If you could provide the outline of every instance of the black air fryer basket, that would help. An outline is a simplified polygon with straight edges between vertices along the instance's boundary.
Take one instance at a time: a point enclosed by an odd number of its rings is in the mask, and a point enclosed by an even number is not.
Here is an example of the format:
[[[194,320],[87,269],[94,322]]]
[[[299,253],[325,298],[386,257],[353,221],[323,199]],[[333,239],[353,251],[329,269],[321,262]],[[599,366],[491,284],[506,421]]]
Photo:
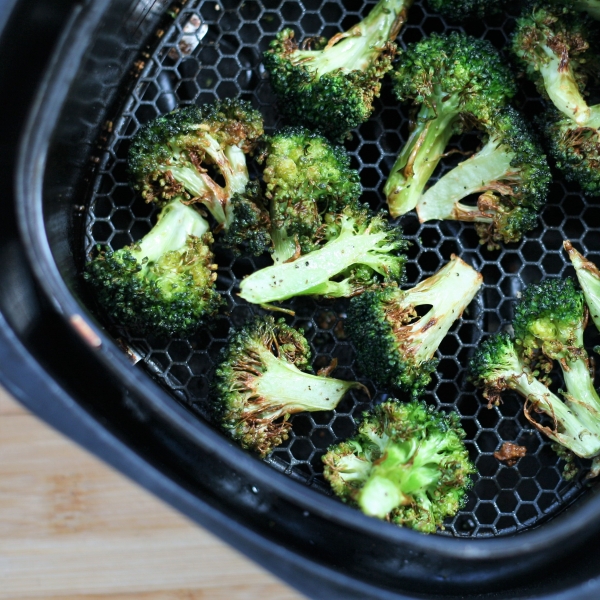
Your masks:
[[[3,343],[13,349],[23,344],[50,402],[41,403],[34,388],[16,394],[47,419],[313,598],[600,598],[600,562],[593,543],[600,527],[600,500],[585,473],[570,481],[562,479],[563,462],[523,415],[521,399],[508,394],[500,407],[489,409],[465,378],[466,360],[485,334],[503,329],[511,320],[515,298],[527,283],[573,274],[561,244],[568,238],[594,261],[600,259],[599,208],[556,175],[539,226],[520,242],[492,251],[480,245],[472,225],[449,222],[419,223],[412,213],[398,220],[411,243],[407,273],[411,285],[432,274],[456,253],[484,275],[482,290],[440,346],[440,365],[424,399],[430,404],[460,413],[477,474],[467,505],[438,534],[427,536],[364,516],[333,498],[322,476],[321,456],[329,445],[353,433],[358,418],[371,401],[359,393],[350,393],[334,412],[294,415],[291,437],[265,461],[241,450],[210,422],[209,389],[217,358],[231,327],[262,311],[237,298],[239,279],[268,263],[268,258],[236,257],[216,244],[217,284],[228,305],[213,322],[188,339],[137,338],[105,318],[82,280],[83,267],[99,243],[116,249],[142,237],[152,226],[155,209],[132,191],[125,166],[130,137],[149,119],[179,107],[232,96],[247,99],[262,112],[268,132],[283,124],[260,58],[279,29],[293,26],[298,39],[346,30],[375,4],[358,0],[232,0],[204,1],[98,0],[64,7],[64,24],[23,132],[16,175],[17,211],[23,246],[4,244],[3,252],[25,256],[33,277],[22,285],[24,302],[4,295],[2,305],[7,321]],[[385,208],[381,188],[408,133],[410,115],[395,99],[386,80],[373,115],[346,144],[364,187],[364,198],[374,209]],[[390,392],[376,387],[355,370],[353,345],[343,332],[347,302],[298,299],[286,305],[296,313],[286,321],[304,330],[313,350],[316,369],[338,359],[335,377],[364,381],[376,403]],[[398,38],[403,46],[429,33],[459,30],[418,0]],[[504,48],[514,24],[515,10],[489,19],[466,21],[464,31]],[[493,457],[503,442],[514,442],[527,448],[527,455],[512,467]],[[539,112],[541,102],[533,87],[523,80],[517,103],[529,117]],[[32,381],[33,373],[21,372],[4,380]],[[472,149],[475,140],[465,136],[458,149]],[[450,156],[435,176],[457,163]]]

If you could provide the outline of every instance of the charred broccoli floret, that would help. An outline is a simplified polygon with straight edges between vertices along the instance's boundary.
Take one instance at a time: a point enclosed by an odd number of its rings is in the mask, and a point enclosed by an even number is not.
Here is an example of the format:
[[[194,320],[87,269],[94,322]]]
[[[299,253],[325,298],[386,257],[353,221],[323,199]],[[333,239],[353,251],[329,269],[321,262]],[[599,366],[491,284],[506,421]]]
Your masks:
[[[214,314],[222,304],[221,295],[215,290],[216,268],[211,247],[213,239],[206,221],[194,208],[184,205],[177,197],[163,207],[156,225],[140,241],[116,251],[108,249],[101,250],[96,257],[87,264],[84,277],[92,286],[98,301],[108,315],[120,324],[138,333],[164,336],[192,334],[204,318]]]
[[[295,124],[304,125],[317,130],[334,140],[340,140],[352,129],[368,119],[373,109],[373,99],[379,96],[382,76],[391,69],[391,64],[396,52],[395,39],[406,18],[406,13],[413,0],[379,0],[366,17],[346,32],[337,34],[328,40],[324,37],[307,39],[300,47],[295,40],[293,29],[284,29],[277,36],[264,56],[264,65],[269,73],[272,86],[278,98],[279,109]]]
[[[336,214],[349,205],[356,203],[362,192],[358,171],[350,168],[350,158],[345,149],[328,141],[325,137],[302,127],[287,127],[266,138],[263,150],[257,160],[265,164],[263,178],[266,185],[265,195],[270,204],[271,236],[273,240],[273,259],[276,264],[282,263],[300,253],[304,254],[317,248],[317,232],[322,225],[326,214]]]
[[[428,5],[434,10],[454,21],[461,21],[469,17],[483,17],[500,12],[503,10],[507,0],[428,0]]]
[[[500,403],[502,394],[507,390],[514,390],[525,398],[524,414],[531,424],[552,440],[580,457],[593,459],[590,476],[595,476],[599,471],[598,456],[600,452],[600,420],[598,416],[598,406],[592,407],[569,392],[564,395],[564,401],[552,392],[537,378],[525,359],[521,358],[513,341],[506,332],[489,336],[477,349],[469,364],[469,377],[477,387],[481,388],[490,405]],[[548,419],[548,424],[543,424],[532,415],[536,413],[546,415]],[[578,386],[588,385],[579,381]]]
[[[474,116],[481,121],[486,121],[493,112],[505,104],[516,91],[512,75],[495,48],[487,41],[474,38],[461,33],[453,32],[448,35],[433,34],[428,38],[409,45],[398,61],[393,74],[395,94],[401,102],[410,100],[419,110],[408,140],[395,161],[384,189],[391,215],[395,217],[414,209],[425,186],[446,150],[449,140],[454,134],[462,132],[470,123]]]
[[[600,196],[600,126],[578,126],[570,119],[563,116],[556,110],[548,109],[542,122],[542,126],[548,147],[548,153],[554,160],[557,167],[564,175],[566,180],[578,183],[585,193],[595,196]]]
[[[548,5],[528,10],[518,21],[511,48],[519,63],[529,77],[536,85],[541,94],[550,100],[554,107],[548,110],[541,120],[550,155],[568,180],[578,182],[587,193],[600,196],[600,105],[589,106],[585,98],[585,88],[589,74],[597,76],[600,59],[597,43],[597,35],[589,18],[560,5]]]
[[[443,525],[444,518],[453,516],[465,503],[467,490],[471,487],[470,475],[475,472],[463,441],[465,436],[456,413],[445,415],[419,401],[401,402],[394,399],[373,407],[372,412],[365,412],[357,432],[352,438],[330,447],[322,459],[325,465],[324,474],[334,491],[342,500],[360,508],[365,514],[431,534]]]
[[[573,247],[570,241],[566,240],[563,245],[568,254],[574,268],[592,319],[597,329],[600,330],[600,271],[595,264],[588,260],[579,252]]]
[[[406,258],[402,252],[408,247],[399,227],[392,227],[382,214],[375,215],[366,207],[348,207],[336,216],[331,215],[320,231],[324,241],[317,249],[294,260],[269,266],[255,272],[241,281],[239,295],[250,303],[266,304],[303,295],[320,296],[331,298],[354,296],[370,288],[379,287],[382,282],[400,281],[403,277]]]
[[[271,316],[259,317],[237,329],[231,334],[215,376],[214,393],[215,400],[214,409],[216,419],[230,436],[239,442],[243,448],[253,450],[265,457],[278,445],[287,439],[291,424],[288,419],[291,414],[306,411],[325,411],[334,409],[349,389],[365,389],[361,384],[309,373],[311,355],[309,345],[302,332],[286,325],[283,319],[276,321]]]
[[[497,113],[485,129],[487,139],[480,150],[447,173],[418,199],[417,212],[421,222],[436,219],[448,219],[474,222],[482,243],[494,248],[499,241],[508,242],[519,241],[524,233],[536,226],[538,213],[545,203],[551,175],[544,153],[522,116],[512,108],[506,107]],[[472,194],[479,194],[476,206],[467,204],[462,201]]]
[[[561,6],[545,6],[539,7],[535,6],[517,20],[517,27],[512,38],[511,49],[520,66],[535,84],[541,94],[549,99],[558,110],[579,126],[593,126],[597,128],[600,124],[600,107],[589,108],[583,96],[590,68],[597,60],[597,52],[590,48],[590,42],[594,39],[589,20],[581,15]]]
[[[346,329],[355,346],[359,368],[378,385],[397,387],[407,392],[413,397],[417,397],[429,382],[438,362],[433,356],[452,325],[462,314],[477,292],[482,282],[482,276],[458,257],[453,256],[452,260],[436,273],[409,290],[391,286],[378,290],[366,292],[351,300]],[[416,310],[420,307],[430,307],[426,314],[419,317]]]
[[[199,202],[206,206],[220,226],[226,229],[231,226],[233,218],[232,199],[235,194],[244,194],[249,179],[246,158],[263,132],[262,116],[245,101],[234,99],[226,99],[201,106],[189,106],[156,118],[140,128],[132,140],[128,163],[134,186],[148,202],[167,200],[175,196],[183,197],[187,203]]]

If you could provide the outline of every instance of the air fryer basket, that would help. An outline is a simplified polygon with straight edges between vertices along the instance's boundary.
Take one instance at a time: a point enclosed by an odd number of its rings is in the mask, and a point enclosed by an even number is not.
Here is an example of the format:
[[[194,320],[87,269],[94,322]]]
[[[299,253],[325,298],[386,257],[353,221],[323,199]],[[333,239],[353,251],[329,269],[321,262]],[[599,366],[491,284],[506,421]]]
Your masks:
[[[578,498],[587,489],[583,477],[567,482],[561,478],[562,464],[543,437],[525,420],[518,397],[507,397],[502,407],[489,410],[465,379],[465,362],[484,333],[502,329],[511,318],[514,299],[525,284],[569,272],[561,240],[569,239],[591,252],[596,249],[589,226],[598,216],[576,189],[556,180],[539,227],[518,243],[493,252],[478,244],[473,225],[433,222],[420,225],[413,213],[399,220],[412,244],[409,254],[408,281],[412,285],[435,272],[455,253],[482,272],[485,282],[480,295],[441,345],[439,370],[425,399],[444,409],[456,409],[461,415],[478,473],[467,507],[448,523],[443,534],[461,536],[503,535],[541,524]],[[248,99],[263,112],[267,132],[282,124],[260,57],[275,33],[287,25],[295,28],[298,39],[346,30],[370,8],[360,2],[333,3],[307,0],[302,3],[275,0],[238,2],[234,0],[218,4],[211,2],[188,2],[165,32],[151,56],[139,63],[141,73],[128,99],[116,114],[87,205],[86,256],[93,254],[96,244],[109,244],[114,250],[141,237],[151,226],[153,210],[131,190],[126,173],[128,141],[142,123],[176,107],[232,96]],[[140,339],[120,330],[115,333],[144,363],[149,372],[200,418],[209,418],[208,389],[219,351],[226,341],[230,325],[238,325],[258,310],[235,295],[240,278],[269,263],[269,259],[236,258],[217,245],[218,285],[229,305],[212,326],[187,339]],[[322,477],[321,457],[328,445],[351,434],[369,399],[352,393],[334,412],[295,415],[290,439],[267,460],[271,465],[323,493],[330,493]],[[372,118],[361,126],[348,144],[354,167],[360,170],[365,198],[375,209],[386,208],[380,191],[408,131],[407,107],[399,108],[387,81]],[[354,351],[343,330],[347,303],[300,299],[286,305],[296,312],[290,323],[303,328],[314,349],[317,368],[337,358],[336,378],[365,380],[375,401],[383,399],[389,390],[377,389],[354,368]],[[456,29],[417,1],[399,38],[403,44],[420,39],[426,33]],[[500,48],[505,45],[514,20],[504,15],[484,22],[468,22],[466,32],[489,40]],[[514,468],[501,463],[492,455],[505,440],[527,447],[527,454]],[[518,100],[527,114],[534,114],[540,103],[534,90],[527,85]]]
[[[419,224],[412,214],[398,220],[410,241],[408,283],[413,284],[437,271],[454,252],[484,274],[482,291],[441,345],[439,369],[425,397],[430,404],[460,413],[478,474],[467,506],[436,536],[426,536],[371,519],[333,499],[323,478],[320,458],[328,445],[351,434],[369,399],[357,392],[349,394],[334,412],[295,415],[290,439],[264,463],[233,445],[210,421],[209,386],[218,356],[231,328],[260,310],[236,297],[239,278],[270,262],[268,258],[237,258],[217,244],[218,286],[228,305],[213,322],[188,339],[135,338],[105,318],[81,279],[82,268],[99,243],[115,249],[140,238],[152,226],[155,207],[144,203],[130,188],[126,167],[129,140],[142,123],[177,107],[236,95],[249,100],[262,112],[268,132],[282,124],[260,57],[281,27],[293,26],[299,39],[347,29],[365,14],[375,2],[303,0],[140,1],[106,0],[88,3],[66,36],[23,143],[19,178],[21,189],[20,223],[32,267],[53,305],[124,390],[122,397],[89,408],[100,422],[126,439],[128,428],[141,428],[145,442],[139,451],[192,492],[196,487],[227,515],[235,514],[266,538],[305,558],[383,588],[442,597],[496,597],[496,590],[514,590],[505,597],[545,593],[574,583],[580,572],[595,573],[595,563],[575,557],[590,557],[583,543],[600,525],[591,519],[597,502],[594,486],[581,476],[567,483],[561,476],[563,465],[548,443],[523,417],[520,398],[507,395],[501,407],[488,409],[464,377],[467,359],[484,334],[502,329],[511,319],[514,299],[526,283],[572,274],[561,244],[568,238],[593,260],[599,260],[598,209],[557,176],[538,227],[519,243],[491,251],[480,245],[471,225],[448,222]],[[386,81],[372,117],[346,144],[363,183],[364,197],[374,209],[385,208],[380,189],[408,132],[409,112],[396,102]],[[313,348],[316,369],[338,359],[335,377],[365,381],[376,403],[390,392],[377,388],[354,369],[354,350],[343,329],[347,302],[298,299],[285,305],[296,312],[287,322],[304,330]],[[426,34],[457,29],[417,0],[399,37],[402,46]],[[503,48],[514,24],[514,10],[507,15],[465,23],[465,31]],[[511,468],[492,455],[505,440],[527,447],[527,455]],[[530,116],[537,113],[541,103],[533,87],[523,81],[517,103]],[[348,587],[342,598],[371,597],[369,593]],[[576,546],[579,552],[569,564],[561,555]],[[473,149],[476,139],[466,135],[459,146]],[[450,156],[438,174],[456,164]]]

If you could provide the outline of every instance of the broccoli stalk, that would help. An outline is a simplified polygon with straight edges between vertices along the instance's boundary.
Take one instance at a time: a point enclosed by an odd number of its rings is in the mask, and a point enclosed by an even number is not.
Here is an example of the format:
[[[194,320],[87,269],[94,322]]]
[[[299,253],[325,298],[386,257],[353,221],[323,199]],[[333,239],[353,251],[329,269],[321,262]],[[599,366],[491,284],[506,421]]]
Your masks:
[[[357,211],[354,207],[345,209],[334,222],[329,223],[324,229],[328,237],[322,246],[295,260],[270,266],[255,272],[241,281],[239,295],[250,303],[265,304],[304,295],[324,296],[329,298],[350,297],[374,286],[379,286],[380,281],[398,281],[403,277],[405,257],[401,252],[407,247],[400,230],[390,226],[382,215],[372,216],[365,207]]]
[[[371,412],[366,412],[356,434],[350,439],[330,447],[322,459],[325,465],[324,476],[329,481],[334,492],[343,500],[359,507],[364,513],[427,533],[432,533],[442,526],[445,518],[454,515],[464,504],[471,483],[470,476],[475,471],[463,441],[465,434],[460,427],[457,413],[445,415],[418,401],[405,403],[392,399],[373,408]]]
[[[280,110],[296,124],[308,126],[335,140],[342,139],[349,131],[368,119],[373,109],[373,99],[379,96],[382,76],[391,69],[391,62],[396,53],[395,39],[406,18],[406,13],[413,0],[379,0],[366,17],[346,32],[336,34],[331,39],[321,38],[308,40],[301,48],[295,41],[293,29],[285,29],[279,33],[264,56],[264,65],[270,75],[272,85],[278,97]]]
[[[243,100],[227,99],[209,105],[185,107],[157,118],[140,128],[134,137],[130,148],[128,164],[135,188],[140,190],[146,201],[163,201],[181,195],[188,203],[199,202],[206,206],[221,228],[227,229],[233,221],[232,198],[237,194],[243,194],[249,181],[246,158],[263,132],[262,115]]]
[[[554,394],[540,381],[535,377],[535,373],[519,355],[513,342],[507,333],[501,333],[491,336],[481,344],[471,359],[469,366],[470,378],[477,387],[482,387],[489,406],[500,403],[502,393],[508,390],[514,390],[525,398],[524,414],[530,423],[549,438],[582,458],[594,459],[589,477],[597,476],[600,468],[600,420],[598,416],[598,407],[593,408],[570,393],[564,394],[564,401]],[[550,420],[550,425],[543,425],[532,416],[533,412],[545,414]],[[585,377],[576,384],[578,392],[585,386],[580,382],[585,381]],[[584,375],[578,367],[573,373],[574,377]]]
[[[291,414],[306,411],[325,411],[334,409],[349,389],[365,389],[362,384],[306,373],[310,366],[310,349],[302,333],[286,325],[282,318],[276,322],[271,316],[257,318],[233,332],[223,353],[222,360],[216,372],[215,383],[215,413],[218,421],[226,431],[246,449],[252,449],[264,457],[287,438],[292,424],[287,420]]]
[[[571,4],[570,0],[567,4],[574,10],[586,12],[595,20],[600,20],[600,0],[577,0]]]
[[[413,397],[417,397],[431,380],[431,374],[439,362],[433,357],[443,338],[474,297],[482,283],[482,276],[458,257],[453,256],[451,260],[435,274],[407,291],[391,286],[379,290],[369,291],[351,300],[346,327],[356,349],[358,367],[378,385],[397,387],[407,392]],[[418,317],[417,307],[430,307],[424,316]]]
[[[221,297],[214,288],[216,266],[210,247],[213,241],[208,224],[196,210],[183,204],[179,198],[173,198],[160,212],[157,224],[138,242],[116,251],[103,250],[87,265],[84,277],[93,287],[99,303],[109,315],[119,323],[137,332],[167,336],[178,334],[185,335],[192,334],[204,318],[215,313],[222,303]]]
[[[595,264],[588,260],[574,248],[569,240],[565,240],[563,244],[568,254],[574,268],[592,319],[597,329],[600,330],[600,272]]]
[[[395,94],[400,101],[412,100],[419,108],[410,136],[397,158],[384,187],[390,213],[394,217],[404,214],[414,209],[425,186],[445,152],[450,138],[464,129],[466,124],[473,116],[485,122],[491,113],[504,104],[517,91],[508,67],[502,61],[499,54],[489,42],[454,32],[449,35],[433,34],[428,38],[408,46],[400,58],[393,73]]]
[[[436,219],[448,219],[475,222],[481,243],[493,248],[497,241],[511,242],[520,240],[522,235],[537,225],[537,213],[544,204],[551,179],[551,173],[541,148],[534,138],[523,118],[513,108],[507,107],[494,116],[488,129],[488,138],[482,149],[443,176],[420,197],[416,207],[420,222]],[[477,205],[473,206],[460,202],[472,194],[479,194]]]

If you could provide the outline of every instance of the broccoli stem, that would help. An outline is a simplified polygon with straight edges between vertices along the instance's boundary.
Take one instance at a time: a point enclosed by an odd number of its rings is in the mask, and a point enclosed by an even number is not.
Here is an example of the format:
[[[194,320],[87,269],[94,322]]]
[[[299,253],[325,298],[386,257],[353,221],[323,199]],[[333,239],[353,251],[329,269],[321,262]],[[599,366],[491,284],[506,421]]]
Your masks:
[[[265,416],[269,413],[278,413],[285,414],[306,411],[333,410],[348,390],[353,388],[362,387],[355,382],[340,380],[311,374],[300,371],[296,366],[275,356],[269,351],[260,351],[260,358],[265,367],[264,371],[256,380],[255,392],[261,397],[273,400],[271,404],[266,403],[261,414]]]
[[[182,203],[179,198],[176,198],[164,207],[156,224],[142,239],[130,248],[130,252],[137,261],[146,268],[158,260],[168,252],[179,250],[184,247],[189,236],[200,238],[210,229],[206,220],[193,208]]]
[[[432,106],[424,104],[420,109],[415,126],[406,144],[401,151],[393,167],[384,187],[391,216],[396,217],[406,213],[414,209],[425,186],[442,157],[451,138],[455,131],[454,125],[458,116],[458,98],[453,97],[445,101],[441,99]]]
[[[526,409],[524,414],[544,433],[553,440],[565,446],[582,458],[593,458],[600,452],[600,429],[597,419],[590,419],[591,415],[585,410],[578,406],[578,401],[572,399],[567,394],[565,403],[554,394],[543,384],[530,374],[525,372],[517,365],[515,371],[511,375],[511,387],[521,394],[536,412],[542,412],[549,416],[554,422],[552,427],[543,426],[533,421]],[[578,389],[581,384],[577,383]]]
[[[573,3],[573,8],[580,11],[586,11],[590,16],[596,20],[600,20],[600,2],[597,0],[578,0]]]
[[[422,317],[412,323],[404,324],[400,319],[391,326],[397,325],[398,329],[397,334],[400,339],[410,340],[411,359],[417,364],[430,360],[453,324],[461,315],[481,285],[482,275],[461,259],[454,256],[445,266],[433,275],[407,291],[401,302],[401,307],[431,306],[430,310]]]
[[[299,50],[295,53],[294,62],[303,64],[307,70],[317,73],[321,76],[326,73],[341,70],[345,72],[356,70],[365,71],[379,55],[386,43],[394,40],[406,18],[406,12],[413,0],[380,0],[362,21],[344,33],[340,33],[332,37],[325,48],[321,50]]]
[[[461,200],[469,195],[490,190],[494,191],[503,185],[498,182],[506,179],[511,170],[511,162],[514,158],[514,154],[496,142],[488,142],[480,151],[461,163],[445,175],[422,195],[418,202],[417,211],[420,222],[436,219],[450,219],[468,221],[486,222],[491,223],[493,218],[478,208],[461,204]]]
[[[586,125],[590,119],[591,111],[581,93],[571,68],[564,65],[562,57],[558,57],[551,48],[544,44],[540,44],[539,48],[544,52],[548,60],[540,65],[539,70],[544,82],[544,87],[550,99],[557,109],[581,126]]]
[[[575,269],[578,280],[583,292],[592,319],[596,327],[600,330],[600,272],[595,264],[585,259],[572,245],[567,239],[563,244]]]
[[[578,416],[579,420],[592,430],[596,430],[600,429],[600,399],[594,387],[587,360],[581,359],[569,360],[560,363],[568,392],[565,396],[569,406]]]
[[[385,244],[381,245],[389,235],[386,231],[374,233],[366,232],[355,234],[353,221],[342,216],[340,235],[320,248],[291,262],[273,265],[257,271],[242,280],[239,295],[250,303],[263,304],[284,300],[301,295],[322,294],[323,289],[340,290],[339,286],[329,280],[354,264],[367,265],[379,273],[385,275],[385,261],[390,248]]]

